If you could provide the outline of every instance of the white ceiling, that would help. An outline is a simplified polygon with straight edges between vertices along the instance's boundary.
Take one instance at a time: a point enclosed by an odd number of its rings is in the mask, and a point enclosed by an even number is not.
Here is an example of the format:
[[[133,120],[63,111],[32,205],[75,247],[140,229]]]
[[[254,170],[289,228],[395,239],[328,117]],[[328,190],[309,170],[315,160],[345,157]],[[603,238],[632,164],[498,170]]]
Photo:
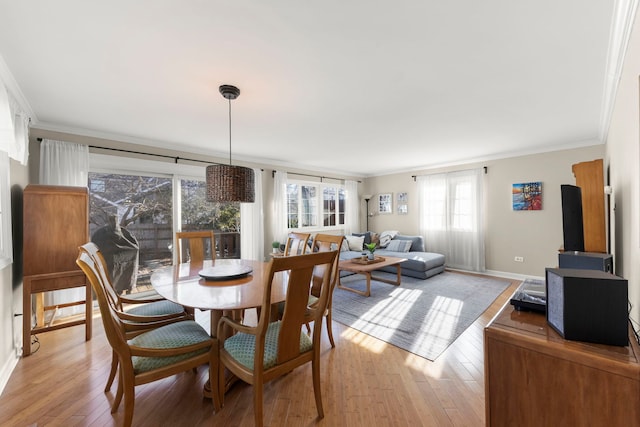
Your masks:
[[[464,0],[452,1],[418,0],[233,1],[207,0],[116,0],[97,2],[82,0],[0,0],[0,55],[32,109],[34,127],[97,136],[229,158],[228,102],[217,92],[220,84],[235,84],[243,93],[232,104],[233,158],[301,168],[367,176],[453,163],[601,143],[608,49],[613,7],[611,0]]]

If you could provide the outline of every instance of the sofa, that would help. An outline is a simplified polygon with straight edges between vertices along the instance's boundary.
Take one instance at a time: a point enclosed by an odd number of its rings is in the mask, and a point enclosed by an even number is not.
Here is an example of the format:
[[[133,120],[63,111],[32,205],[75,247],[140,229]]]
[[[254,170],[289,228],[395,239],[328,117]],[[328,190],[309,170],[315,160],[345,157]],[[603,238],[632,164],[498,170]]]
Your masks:
[[[401,264],[401,275],[422,279],[426,279],[444,271],[445,267],[445,256],[437,253],[425,252],[423,236],[412,236],[395,234],[388,243],[383,241],[382,244],[385,247],[378,247],[375,251],[375,256],[390,256],[408,259]],[[359,258],[367,249],[358,250],[358,245],[359,239],[352,239],[351,236],[345,236],[345,243],[340,253],[340,260]],[[364,243],[370,243],[376,239],[375,233],[367,232],[363,233],[354,233],[352,236],[360,237]],[[395,273],[397,269],[392,266],[380,268],[380,271],[385,271]],[[342,271],[341,276],[352,274],[352,273]],[[396,244],[394,241],[401,241]],[[380,236],[384,236],[384,231]],[[355,241],[355,246],[351,243]],[[402,250],[394,250],[399,248]]]

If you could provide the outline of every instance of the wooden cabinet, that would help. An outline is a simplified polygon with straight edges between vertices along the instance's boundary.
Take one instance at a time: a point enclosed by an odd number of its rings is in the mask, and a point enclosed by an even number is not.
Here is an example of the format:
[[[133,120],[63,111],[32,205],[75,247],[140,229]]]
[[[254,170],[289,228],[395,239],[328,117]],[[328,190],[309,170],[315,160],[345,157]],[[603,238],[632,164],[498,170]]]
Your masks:
[[[610,346],[565,340],[547,325],[545,314],[515,311],[508,303],[485,329],[485,401],[487,426],[525,426],[564,425],[579,426],[584,425],[635,426],[640,425],[640,379],[639,347],[631,328],[629,332],[630,345],[625,347]]]
[[[583,220],[585,252],[607,253],[607,247],[605,217],[605,203],[604,182],[603,159],[598,159],[593,161],[583,162],[572,165],[572,170],[576,180],[576,186],[581,187],[583,215]]]
[[[88,192],[86,187],[75,187],[36,185],[29,185],[24,189],[23,211],[23,357],[30,354],[31,335],[65,327],[85,324],[86,330],[85,335],[87,340],[91,339],[92,299],[91,288],[84,275],[75,262],[79,246],[89,241],[89,223]],[[84,287],[84,300],[71,302],[60,306],[84,304],[86,310],[84,318],[63,323],[48,325],[44,324],[44,292],[71,288]],[[36,327],[32,328],[32,297],[35,293],[37,297]]]

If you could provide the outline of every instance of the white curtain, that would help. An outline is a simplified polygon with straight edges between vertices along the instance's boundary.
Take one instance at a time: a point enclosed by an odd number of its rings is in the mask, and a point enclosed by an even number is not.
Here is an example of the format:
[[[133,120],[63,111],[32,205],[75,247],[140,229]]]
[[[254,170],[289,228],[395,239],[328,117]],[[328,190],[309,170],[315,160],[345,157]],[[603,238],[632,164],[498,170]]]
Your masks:
[[[417,177],[419,189],[419,210],[420,232],[425,238],[425,244],[427,251],[445,254],[447,267],[481,272],[485,270],[484,235],[482,214],[483,196],[483,168]]]
[[[275,171],[274,178],[274,189],[273,204],[272,208],[273,216],[272,220],[273,240],[282,243],[286,241],[288,227],[287,224],[287,193],[286,186],[288,177],[287,172],[281,171]]]
[[[347,235],[360,231],[359,220],[359,212],[360,202],[358,192],[358,185],[357,181],[345,180],[346,199],[345,208],[345,227],[344,234]]]
[[[263,173],[261,169],[254,169],[255,183],[255,199],[254,203],[240,203],[240,209],[241,231],[241,258],[264,261],[264,232],[262,178]]]
[[[89,154],[88,146],[66,142],[45,139],[41,142],[40,151],[40,184],[84,187],[88,186]],[[85,299],[85,290],[81,287],[45,293],[45,305],[50,306]],[[60,309],[56,315],[65,316],[84,312],[84,304]]]
[[[0,80],[0,151],[6,152],[10,157],[26,166],[28,159],[28,129],[30,120],[28,114],[21,109],[18,103]]]

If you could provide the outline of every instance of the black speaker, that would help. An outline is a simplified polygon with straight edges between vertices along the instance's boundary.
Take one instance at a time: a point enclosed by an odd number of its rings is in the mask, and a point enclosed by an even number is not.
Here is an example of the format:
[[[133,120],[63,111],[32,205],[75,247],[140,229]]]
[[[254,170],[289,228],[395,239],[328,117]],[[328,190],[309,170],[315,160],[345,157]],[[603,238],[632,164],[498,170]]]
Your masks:
[[[583,217],[581,191],[580,187],[569,185],[561,185],[562,208],[563,222],[563,229],[564,251],[584,251],[584,240]]]
[[[602,344],[624,346],[628,345],[628,280],[603,271],[583,269],[564,269],[546,268],[546,315],[548,324],[567,340],[585,341]]]
[[[560,268],[590,269],[604,271],[609,273],[613,273],[613,264],[612,255],[608,254],[585,252],[580,252],[574,251],[572,252],[565,252],[558,255]]]

